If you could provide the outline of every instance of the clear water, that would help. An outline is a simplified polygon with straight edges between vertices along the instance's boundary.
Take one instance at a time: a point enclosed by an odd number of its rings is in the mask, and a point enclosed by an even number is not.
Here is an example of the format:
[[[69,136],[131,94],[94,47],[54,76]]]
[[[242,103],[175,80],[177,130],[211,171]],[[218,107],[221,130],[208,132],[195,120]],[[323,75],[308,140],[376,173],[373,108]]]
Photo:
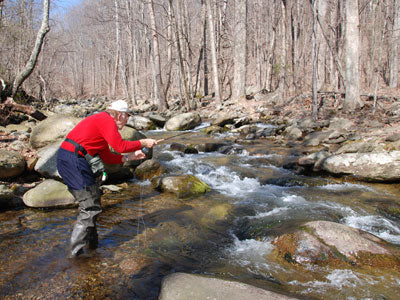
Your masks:
[[[76,217],[76,209],[46,210],[24,209],[0,212],[0,297],[12,299],[27,298],[59,299],[74,298],[105,299],[157,299],[162,277],[177,271],[213,275],[220,278],[242,281],[259,287],[309,299],[398,299],[400,276],[399,271],[362,270],[352,267],[344,269],[310,266],[300,267],[276,261],[270,254],[274,247],[271,243],[276,236],[290,231],[303,222],[314,220],[327,220],[341,223],[367,231],[400,247],[400,223],[380,213],[378,206],[383,203],[399,203],[398,185],[384,185],[343,182],[330,178],[300,176],[282,167],[285,162],[293,160],[303,149],[284,149],[266,139],[246,146],[244,151],[236,155],[225,155],[214,153],[185,154],[169,151],[169,144],[163,142],[155,148],[154,156],[174,174],[193,174],[211,186],[213,191],[195,199],[177,199],[172,195],[159,193],[153,190],[149,182],[130,181],[122,193],[106,193],[102,198],[104,210],[98,221],[100,244],[92,258],[73,260],[67,258],[69,237]],[[195,144],[212,140],[195,130],[170,141]],[[172,135],[164,131],[153,131],[147,136],[162,137]],[[216,141],[233,140],[238,137],[230,135],[219,135]]]

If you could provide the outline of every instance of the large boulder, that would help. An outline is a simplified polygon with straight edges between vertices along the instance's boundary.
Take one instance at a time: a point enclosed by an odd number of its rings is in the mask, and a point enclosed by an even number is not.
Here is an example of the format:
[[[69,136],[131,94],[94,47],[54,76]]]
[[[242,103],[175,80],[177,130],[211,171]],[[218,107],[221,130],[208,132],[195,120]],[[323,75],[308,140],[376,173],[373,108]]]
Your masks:
[[[17,152],[4,150],[0,150],[0,179],[6,179],[15,177],[21,175],[25,170],[26,163],[25,159],[21,154]]]
[[[58,140],[62,139],[78,124],[81,119],[68,115],[54,115],[41,122],[35,127],[33,128],[30,139],[31,146],[35,149],[39,149]]]
[[[47,145],[47,146],[39,150],[37,154],[38,160],[35,165],[34,169],[43,176],[47,178],[61,178],[58,172],[57,167],[57,153],[62,141],[60,141],[55,143]]]
[[[164,128],[169,131],[188,130],[192,129],[201,124],[202,120],[199,114],[194,112],[190,112],[188,113],[184,113],[173,117],[166,122]]]
[[[389,244],[377,237],[364,231],[341,224],[333,222],[323,221],[313,221],[304,224],[300,229],[291,233],[280,236],[274,242],[278,255],[288,261],[297,264],[308,264],[308,263],[334,266],[351,264],[352,265],[356,264],[360,266],[365,265],[376,267],[385,267],[389,268],[396,267],[400,267],[400,261],[390,248]]]
[[[148,118],[136,115],[132,116],[130,116],[127,122],[127,125],[134,128],[138,130],[145,130],[154,129],[155,127],[154,123]]]
[[[206,193],[212,189],[204,182],[196,177],[192,175],[178,175],[176,176],[170,176],[153,178],[152,182],[152,186],[157,189],[163,192],[167,192],[175,194],[179,198],[185,198],[200,195]]]
[[[335,174],[342,174],[355,176],[361,180],[383,182],[394,182],[400,180],[400,151],[390,151],[392,152],[368,153],[346,153],[338,155],[333,155],[325,159],[321,163],[321,168],[326,171]]]
[[[165,277],[162,282],[161,290],[158,300],[183,300],[190,299],[194,300],[201,299],[220,299],[239,300],[246,299],[269,300],[275,300],[298,299],[295,298],[269,291],[252,286],[247,284],[215,278],[182,273],[174,273]]]
[[[23,201],[25,205],[29,207],[40,208],[63,207],[68,206],[77,205],[73,196],[68,190],[67,186],[60,182],[52,179],[48,179],[38,185],[34,188],[26,192],[23,196]]]

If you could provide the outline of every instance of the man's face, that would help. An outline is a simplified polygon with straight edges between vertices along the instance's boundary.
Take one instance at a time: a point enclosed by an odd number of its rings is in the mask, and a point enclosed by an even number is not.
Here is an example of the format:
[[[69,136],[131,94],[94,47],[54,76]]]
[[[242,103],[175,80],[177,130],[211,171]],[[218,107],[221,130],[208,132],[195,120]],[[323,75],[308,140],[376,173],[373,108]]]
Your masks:
[[[128,113],[123,112],[119,112],[117,115],[115,120],[118,128],[120,130],[126,125],[128,118]]]

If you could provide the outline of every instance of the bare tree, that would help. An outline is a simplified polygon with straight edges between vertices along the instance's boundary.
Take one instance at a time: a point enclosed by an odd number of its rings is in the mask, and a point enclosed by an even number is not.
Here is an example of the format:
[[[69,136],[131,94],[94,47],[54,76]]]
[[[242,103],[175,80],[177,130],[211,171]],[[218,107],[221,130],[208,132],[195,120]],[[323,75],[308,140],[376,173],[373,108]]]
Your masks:
[[[400,32],[400,0],[394,0],[393,23],[391,47],[390,51],[390,66],[389,87],[396,88],[398,84],[399,59],[398,58],[399,54]]]
[[[346,92],[344,106],[345,111],[352,112],[357,108],[362,107],[363,105],[360,98],[360,86],[359,63],[360,44],[359,23],[359,17],[358,0],[346,0],[345,4],[346,24],[345,47],[346,52],[345,56],[346,66],[346,79],[345,84]]]
[[[210,45],[212,62],[213,74],[213,81],[214,85],[215,97],[216,101],[220,103],[221,101],[221,96],[219,80],[219,75],[217,59],[216,46],[215,36],[214,23],[214,19],[211,6],[211,0],[204,0],[206,1],[208,21],[209,32],[210,40]]]
[[[155,20],[154,5],[153,0],[148,2],[148,6],[150,15],[151,26],[151,30],[153,49],[152,51],[153,59],[154,74],[155,78],[154,83],[154,89],[155,97],[157,101],[159,109],[164,111],[167,107],[167,104],[163,86],[161,72],[161,64],[159,46],[158,38],[158,34]]]
[[[317,87],[317,52],[316,48],[317,30],[317,20],[316,9],[317,3],[315,3],[319,0],[311,0],[312,11],[313,19],[312,43],[312,116],[314,120],[317,120],[318,116],[318,108]]]
[[[44,39],[46,35],[50,30],[49,23],[49,8],[50,10],[49,0],[43,0],[43,8],[42,23],[40,28],[37,34],[36,41],[30,57],[28,61],[23,69],[16,77],[13,82],[12,87],[11,94],[14,98],[19,88],[22,84],[30,75],[34,69],[36,65],[39,54],[40,54]]]
[[[233,32],[234,40],[234,68],[233,91],[233,98],[238,101],[244,99],[246,96],[246,78],[247,56],[247,0],[235,0],[235,15],[234,34]]]

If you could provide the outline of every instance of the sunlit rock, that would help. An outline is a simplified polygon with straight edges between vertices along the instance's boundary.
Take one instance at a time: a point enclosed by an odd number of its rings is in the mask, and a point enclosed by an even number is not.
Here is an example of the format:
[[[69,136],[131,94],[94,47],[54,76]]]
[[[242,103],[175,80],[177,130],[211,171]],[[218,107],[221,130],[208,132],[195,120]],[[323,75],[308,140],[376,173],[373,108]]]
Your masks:
[[[273,243],[276,247],[276,251],[280,257],[291,263],[304,264],[309,263],[321,265],[341,266],[350,265],[354,265],[361,266],[365,265],[386,268],[400,268],[400,260],[393,251],[389,244],[377,237],[361,230],[337,223],[325,221],[314,221],[303,224],[302,228],[292,233],[286,234],[277,238]]]
[[[244,299],[271,300],[276,300],[297,299],[288,296],[265,290],[247,284],[210,277],[181,273],[174,273],[164,278],[162,282],[161,291],[158,300],[175,300],[198,299],[221,299],[240,300]]]
[[[400,181],[400,151],[392,151],[390,152],[368,153],[348,153],[337,155],[333,155],[323,160],[321,164],[321,168],[326,171],[331,173],[338,174],[352,175],[360,179],[368,181],[378,181],[383,182]]]
[[[55,207],[76,205],[75,200],[72,194],[68,190],[67,186],[60,182],[52,179],[48,179],[50,180],[46,180],[34,188],[29,190],[23,196],[23,201],[25,205],[29,207],[42,208]]]
[[[81,119],[68,115],[54,115],[40,122],[37,126],[33,128],[30,139],[30,144],[34,149],[38,149],[64,138],[78,123]]]
[[[201,118],[199,114],[194,112],[190,112],[188,113],[180,114],[176,116],[173,117],[166,122],[164,128],[169,131],[187,130],[192,129],[201,124]]]

